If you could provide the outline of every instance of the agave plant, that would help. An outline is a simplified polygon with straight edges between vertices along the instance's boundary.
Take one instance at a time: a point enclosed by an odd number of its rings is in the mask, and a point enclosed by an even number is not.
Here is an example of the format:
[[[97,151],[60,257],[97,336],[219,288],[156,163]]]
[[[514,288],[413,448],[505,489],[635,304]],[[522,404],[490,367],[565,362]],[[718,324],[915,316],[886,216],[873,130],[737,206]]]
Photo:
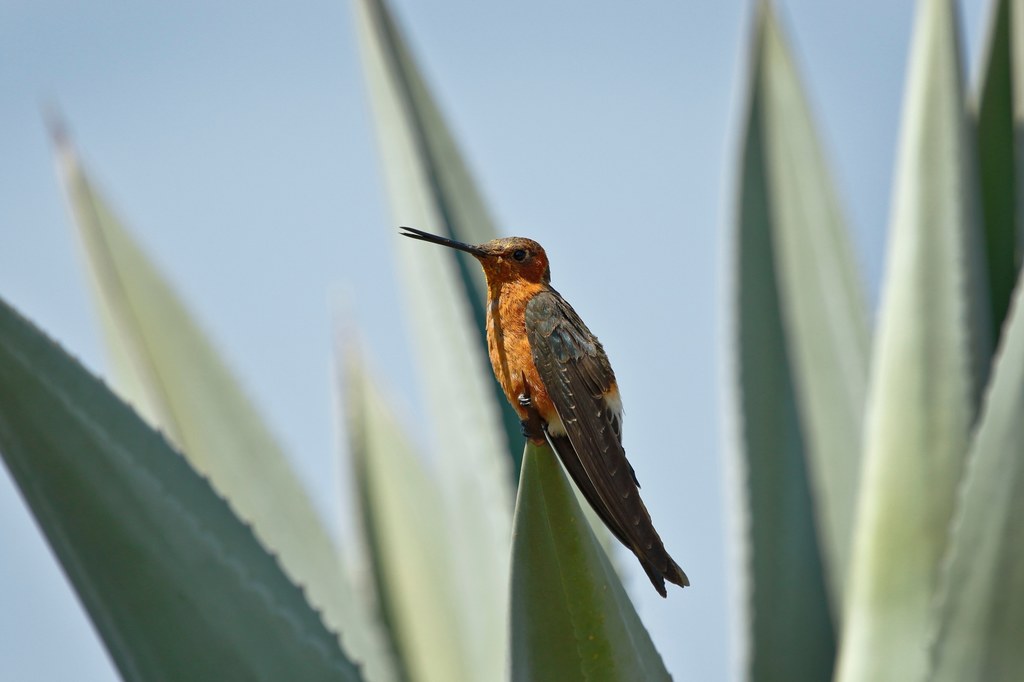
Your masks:
[[[1018,679],[1024,669],[1008,640],[1021,631],[1020,570],[1015,564],[1018,471],[1024,455],[1018,429],[1021,400],[1019,298],[1020,249],[1014,115],[1019,97],[1016,4],[996,2],[979,98],[967,96],[955,7],[946,0],[922,0],[918,6],[905,98],[887,266],[873,344],[870,349],[862,295],[840,211],[791,56],[770,8],[763,4],[758,18],[741,175],[737,238],[737,361],[748,536],[748,674],[754,679],[906,680]]]
[[[277,443],[183,303],[109,207],[58,124],[53,126],[57,155],[109,342],[116,395],[13,309],[0,301],[0,453],[125,679],[410,680],[668,680],[667,671],[594,527],[550,451],[527,446],[485,365],[481,274],[457,253],[395,242],[425,384],[434,439],[414,438],[400,419],[350,320],[342,320],[336,362],[360,534],[356,544],[338,546]],[[1023,678],[1024,586],[1019,561],[1024,420],[1024,316],[1021,311],[1017,112],[1022,110],[1021,4],[996,0],[978,95],[968,96],[953,0],[919,0],[906,97],[886,276],[873,332],[841,210],[794,60],[769,2],[755,12],[738,180],[732,301],[743,536],[745,678],[755,680],[1015,680]],[[495,236],[494,224],[395,22],[381,0],[357,2],[360,39],[394,220],[473,243]]]

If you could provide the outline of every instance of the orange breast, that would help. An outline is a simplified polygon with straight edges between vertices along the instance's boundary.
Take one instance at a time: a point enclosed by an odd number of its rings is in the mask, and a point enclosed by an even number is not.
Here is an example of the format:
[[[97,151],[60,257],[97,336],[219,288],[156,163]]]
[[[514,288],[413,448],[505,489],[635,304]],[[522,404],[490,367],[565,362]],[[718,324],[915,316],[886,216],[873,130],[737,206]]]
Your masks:
[[[487,337],[489,354],[493,370],[509,402],[523,420],[527,419],[528,413],[519,403],[518,398],[528,386],[530,399],[544,421],[551,421],[556,415],[553,405],[533,362],[525,324],[525,308],[530,299],[544,288],[542,284],[517,282],[503,284],[491,288],[488,298],[487,321]]]

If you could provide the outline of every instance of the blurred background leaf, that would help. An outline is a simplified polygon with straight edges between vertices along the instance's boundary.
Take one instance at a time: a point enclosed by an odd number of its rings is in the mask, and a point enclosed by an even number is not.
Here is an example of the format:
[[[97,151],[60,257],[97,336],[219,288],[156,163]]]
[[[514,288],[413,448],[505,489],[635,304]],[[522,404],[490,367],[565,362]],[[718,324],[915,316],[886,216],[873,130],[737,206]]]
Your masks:
[[[362,532],[367,545],[377,601],[400,661],[404,680],[443,682],[473,679],[466,664],[474,658],[467,647],[475,640],[462,630],[466,625],[452,605],[457,603],[458,584],[454,581],[452,544],[458,539],[450,535],[444,516],[443,491],[434,474],[417,453],[378,385],[379,379],[371,376],[355,342],[348,338],[340,347],[345,415],[349,445],[348,450],[359,508]]]
[[[175,443],[196,469],[206,476],[269,549],[279,555],[283,567],[297,584],[304,586],[313,605],[322,610],[329,626],[344,633],[346,644],[374,680],[388,680],[394,676],[376,624],[363,612],[351,591],[338,549],[285,455],[226,366],[173,291],[136,244],[91,183],[59,122],[53,121],[53,136],[71,211],[83,245],[108,343],[109,355],[120,392]]]
[[[301,592],[207,483],[126,405],[5,303],[0,301],[0,440],[4,461],[92,618],[124,680],[362,680],[357,669],[342,652],[336,635],[326,629]]]
[[[1018,161],[1021,84],[1024,73],[1022,30],[1023,17],[1021,3],[998,0],[993,3],[986,52],[988,57],[976,114],[989,272],[992,295],[994,331],[1002,335],[958,494],[958,504],[935,601],[937,607],[931,651],[931,679],[941,682],[970,679],[1001,681],[1017,680],[1024,676],[1024,654],[1019,645],[1019,633],[1024,632],[1024,581],[1018,549],[1024,542],[1017,519],[1022,518],[1021,498],[1024,433],[1020,416],[1024,410],[1024,316],[1020,270]]]
[[[1024,288],[1018,285],[981,413],[958,496],[958,507],[937,592],[937,613],[932,627],[936,634],[931,644],[931,667],[927,679],[943,682],[966,680],[1008,682],[1024,678],[1024,655],[1019,640],[1024,628],[1024,575],[1021,552],[1024,547],[1024,494],[1024,419]]]
[[[402,155],[385,153],[383,165],[389,180],[392,209],[396,218],[430,220],[434,226],[431,231],[465,243],[478,244],[499,237],[485,204],[446,124],[414,61],[391,12],[382,0],[355,0],[360,17],[366,18],[360,25],[365,67],[376,110],[380,113],[387,109],[387,115],[376,117],[379,143],[382,148],[402,145]],[[437,295],[456,296],[471,313],[478,334],[479,350],[486,355],[486,285],[480,265],[469,254],[449,250],[440,255],[441,260],[451,261],[458,273],[456,291],[435,290],[429,282],[405,282],[411,305],[433,305],[428,300]],[[511,484],[518,480],[523,440],[518,417],[506,400],[497,382],[490,382],[494,401],[499,408],[509,454],[513,462]],[[388,168],[389,163],[408,164],[416,167],[417,192],[429,202],[430,216],[411,210],[406,203],[409,199],[398,186],[409,181],[410,168]],[[420,229],[428,229],[417,223],[404,223]],[[410,289],[425,290],[424,294],[416,295]]]
[[[447,607],[461,634],[466,680],[500,679],[507,631],[508,543],[511,531],[513,465],[509,445],[478,319],[479,291],[466,285],[465,268],[448,249],[430,248],[398,237],[397,229],[393,231],[411,338],[423,390],[421,403],[430,419],[432,452],[437,453],[437,469],[446,524],[453,539],[450,569],[458,589]],[[448,188],[440,185],[436,151],[427,144],[418,106],[426,95],[413,72],[393,23],[383,6],[374,0],[359,0],[356,4],[359,38],[393,217],[393,225],[410,225],[435,233],[453,234],[450,221],[456,219]],[[482,211],[478,199],[469,203]]]
[[[1013,46],[1022,40],[1011,21],[1011,0],[993,0],[985,52],[985,58],[979,92],[973,110],[978,152],[981,204],[985,230],[985,252],[991,304],[992,340],[998,340],[1020,265],[1019,176],[1016,169],[1020,143],[1017,117],[1024,108],[1024,101],[1017,101],[1024,95],[1014,83],[1015,75],[1022,72],[1021,67],[1015,67],[1014,60],[1024,59],[1020,49]]]
[[[905,98],[902,139],[893,196],[894,208],[887,267],[876,338],[867,413],[864,466],[838,678],[841,682],[926,679],[930,607],[972,426],[989,359],[989,313],[978,200],[975,152],[966,111],[958,21],[951,0],[919,2]]]
[[[751,124],[760,126],[766,160],[764,172],[772,242],[770,254],[774,258],[787,355],[789,359],[806,452],[810,484],[833,613],[841,615],[849,558],[860,463],[861,436],[869,359],[869,328],[857,261],[854,256],[831,173],[816,132],[817,128],[788,44],[769,5],[765,4],[760,25],[763,30],[759,63],[760,75],[755,94],[760,118]]]
[[[856,266],[835,191],[793,59],[770,4],[761,2],[754,26],[748,106],[741,163],[735,269],[736,293],[735,326],[743,485],[740,493],[747,530],[744,558],[746,597],[747,674],[754,680],[818,680],[830,677],[835,653],[836,620],[841,616],[860,458],[860,437],[868,358],[868,326]]]

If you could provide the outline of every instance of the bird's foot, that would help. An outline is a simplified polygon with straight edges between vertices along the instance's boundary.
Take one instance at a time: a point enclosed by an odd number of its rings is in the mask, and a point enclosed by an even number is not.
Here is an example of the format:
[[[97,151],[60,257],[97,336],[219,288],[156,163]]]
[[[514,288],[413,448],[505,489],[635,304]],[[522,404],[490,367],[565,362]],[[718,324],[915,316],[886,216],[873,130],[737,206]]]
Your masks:
[[[532,442],[536,444],[544,444],[546,441],[544,433],[544,426],[539,414],[532,402],[527,389],[517,396],[517,401],[527,414],[527,419],[524,419],[520,422],[523,435]]]

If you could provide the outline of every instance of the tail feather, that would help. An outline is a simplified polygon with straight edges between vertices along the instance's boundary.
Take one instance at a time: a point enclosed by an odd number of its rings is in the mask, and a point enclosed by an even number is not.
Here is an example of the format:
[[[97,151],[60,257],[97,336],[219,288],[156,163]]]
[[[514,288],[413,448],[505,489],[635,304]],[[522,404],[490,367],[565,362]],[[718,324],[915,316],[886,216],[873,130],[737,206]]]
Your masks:
[[[667,592],[665,584],[665,576],[647,561],[641,560],[641,565],[646,573],[652,584],[656,590],[663,598],[667,598]]]
[[[545,436],[549,445],[556,453],[576,485],[595,512],[617,539],[636,555],[652,584],[662,597],[667,597],[665,579],[683,588],[690,584],[686,575],[666,551],[660,538],[648,519],[647,525],[650,535],[645,547],[638,547],[628,539],[628,535],[615,516],[602,501],[593,483],[584,468],[568,437],[562,436],[550,436],[545,428]]]
[[[645,572],[658,593],[663,597],[667,597],[665,579],[681,587],[689,586],[689,580],[682,570],[663,549],[658,554],[658,558],[668,561],[664,570],[655,567],[648,556],[642,556],[636,553]]]

